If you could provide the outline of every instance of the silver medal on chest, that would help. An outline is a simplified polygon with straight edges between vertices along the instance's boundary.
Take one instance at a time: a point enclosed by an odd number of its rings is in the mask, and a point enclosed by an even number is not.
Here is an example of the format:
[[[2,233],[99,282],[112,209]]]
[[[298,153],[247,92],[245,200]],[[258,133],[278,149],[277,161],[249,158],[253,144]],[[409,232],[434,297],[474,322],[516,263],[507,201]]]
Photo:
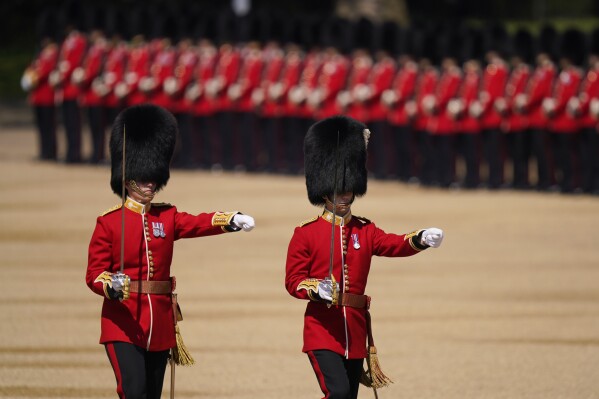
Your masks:
[[[353,246],[356,250],[360,249],[360,245],[358,235],[357,233],[352,233],[351,236],[353,242]]]
[[[152,222],[153,231],[153,235],[157,238],[164,238],[165,236],[164,227],[162,222]]]

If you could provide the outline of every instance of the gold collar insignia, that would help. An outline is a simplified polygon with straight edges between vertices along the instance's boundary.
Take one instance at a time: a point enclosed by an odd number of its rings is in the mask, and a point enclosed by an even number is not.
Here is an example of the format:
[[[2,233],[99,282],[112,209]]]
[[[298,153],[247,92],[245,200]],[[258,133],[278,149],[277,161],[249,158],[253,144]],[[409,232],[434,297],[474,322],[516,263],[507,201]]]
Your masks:
[[[339,225],[341,224],[345,225],[349,223],[352,218],[351,210],[350,210],[343,216],[335,215],[335,225]],[[330,223],[332,223],[333,217],[333,212],[330,211],[326,209],[325,208],[321,217],[325,220]]]

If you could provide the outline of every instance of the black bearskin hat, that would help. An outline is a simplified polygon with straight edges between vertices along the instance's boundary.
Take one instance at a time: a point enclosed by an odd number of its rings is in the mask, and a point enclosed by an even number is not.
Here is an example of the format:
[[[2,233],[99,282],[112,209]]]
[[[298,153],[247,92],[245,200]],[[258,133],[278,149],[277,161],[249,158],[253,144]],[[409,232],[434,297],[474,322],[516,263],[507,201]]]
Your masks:
[[[120,196],[122,195],[122,162],[123,132],[125,128],[126,140],[126,158],[125,177],[127,181],[132,180],[140,182],[156,182],[156,192],[168,183],[170,175],[169,168],[175,145],[178,128],[176,120],[170,112],[158,106],[145,104],[130,107],[121,112],[115,119],[110,140],[111,166],[111,179],[110,184],[114,193]]]
[[[309,201],[316,206],[325,204],[324,196],[332,194],[335,190],[335,166],[337,161],[337,192],[352,192],[357,196],[365,195],[367,188],[367,172],[366,168],[367,150],[367,141],[371,133],[364,124],[348,117],[340,116],[334,116],[320,121],[311,126],[306,134],[304,141],[304,154],[306,183]],[[337,140],[339,136],[339,146],[337,149]]]

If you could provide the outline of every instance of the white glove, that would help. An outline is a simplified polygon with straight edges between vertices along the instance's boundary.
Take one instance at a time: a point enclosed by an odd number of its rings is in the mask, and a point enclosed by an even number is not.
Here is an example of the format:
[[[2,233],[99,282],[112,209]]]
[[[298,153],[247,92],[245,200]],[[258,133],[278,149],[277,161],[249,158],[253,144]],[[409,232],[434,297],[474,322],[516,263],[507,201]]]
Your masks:
[[[255,226],[255,222],[253,218],[251,216],[247,215],[240,214],[236,214],[233,218],[231,222],[234,226],[244,230],[244,231],[248,232],[252,230]]]
[[[119,273],[112,274],[111,278],[112,288],[114,290],[118,292],[119,292],[123,291],[125,287],[128,287],[130,280],[129,276],[125,274],[119,272]]]
[[[332,280],[329,278],[325,278],[327,279],[320,280],[318,285],[318,289],[317,293],[320,298],[324,300],[332,302]]]
[[[440,229],[435,227],[426,229],[422,232],[421,239],[421,244],[436,248],[440,246],[443,240],[443,231]]]

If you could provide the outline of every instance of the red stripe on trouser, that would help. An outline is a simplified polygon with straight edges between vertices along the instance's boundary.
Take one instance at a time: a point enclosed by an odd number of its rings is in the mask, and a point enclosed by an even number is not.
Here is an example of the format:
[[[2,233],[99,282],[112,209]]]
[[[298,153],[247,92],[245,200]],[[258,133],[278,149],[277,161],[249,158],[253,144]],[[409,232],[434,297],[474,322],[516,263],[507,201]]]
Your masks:
[[[125,394],[123,390],[122,383],[122,377],[121,372],[116,354],[113,343],[107,343],[106,348],[110,362],[113,368],[115,376],[117,383],[117,393],[121,399],[125,399]]]
[[[325,383],[324,376],[321,370],[317,360],[313,352],[312,351],[308,351],[307,353],[318,381],[321,389],[325,396],[323,399],[325,399],[329,398],[330,393],[327,388]]]

